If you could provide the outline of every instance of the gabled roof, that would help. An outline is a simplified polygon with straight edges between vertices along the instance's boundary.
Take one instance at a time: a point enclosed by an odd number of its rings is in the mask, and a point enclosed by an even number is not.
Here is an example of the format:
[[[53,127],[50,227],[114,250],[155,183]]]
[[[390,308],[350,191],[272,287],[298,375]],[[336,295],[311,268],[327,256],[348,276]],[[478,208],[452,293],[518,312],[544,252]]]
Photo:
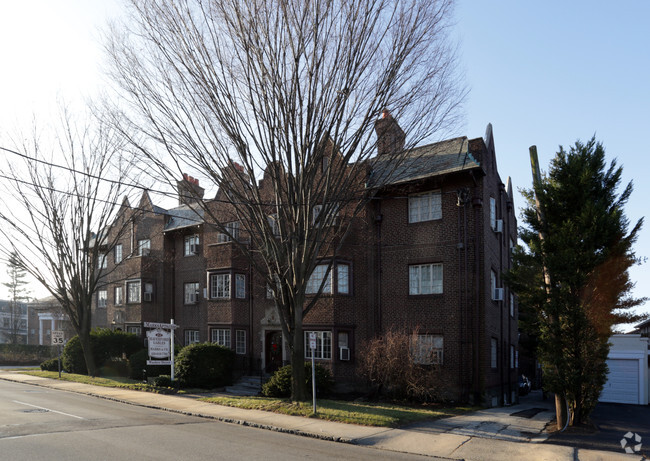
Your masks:
[[[204,217],[205,213],[203,209],[198,207],[191,207],[187,205],[183,205],[166,211],[170,218],[163,231],[165,232],[185,228],[202,224],[204,221]]]
[[[369,186],[380,186],[397,185],[425,178],[454,172],[481,168],[479,163],[469,151],[469,142],[467,137],[460,137],[414,148],[408,151],[405,158],[399,161],[399,165],[394,167],[395,159],[384,160],[380,157],[375,159],[371,176]]]

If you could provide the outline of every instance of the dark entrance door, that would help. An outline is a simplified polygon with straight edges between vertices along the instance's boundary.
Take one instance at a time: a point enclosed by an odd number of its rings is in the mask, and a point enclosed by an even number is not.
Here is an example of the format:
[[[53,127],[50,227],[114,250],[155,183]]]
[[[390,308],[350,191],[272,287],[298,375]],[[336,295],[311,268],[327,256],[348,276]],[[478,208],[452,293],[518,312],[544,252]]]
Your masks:
[[[270,331],[266,333],[265,355],[265,365],[266,363],[265,371],[268,373],[272,373],[282,366],[282,331]]]

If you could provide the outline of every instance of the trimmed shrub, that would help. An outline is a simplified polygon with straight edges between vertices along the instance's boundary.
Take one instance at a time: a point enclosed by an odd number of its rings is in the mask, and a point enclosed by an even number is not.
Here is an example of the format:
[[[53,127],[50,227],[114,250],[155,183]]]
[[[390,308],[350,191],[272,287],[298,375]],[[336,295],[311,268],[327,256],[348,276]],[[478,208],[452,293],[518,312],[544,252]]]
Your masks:
[[[63,369],[68,373],[87,374],[86,366],[80,341],[78,336],[75,336],[66,343],[61,356]]]
[[[16,344],[0,344],[0,362],[4,365],[15,365],[19,366],[36,365],[57,355],[57,348],[53,346]]]
[[[290,364],[277,370],[268,382],[263,385],[262,394],[269,397],[289,397],[291,394],[292,368]],[[333,386],[333,381],[330,370],[316,363],[315,370],[317,396],[324,396],[329,394]],[[305,372],[305,387],[308,395],[312,396],[312,377],[311,362],[304,362]]]
[[[154,386],[159,387],[166,387],[168,388],[175,387],[175,382],[172,381],[170,375],[161,375],[156,377],[155,377],[152,382]]]
[[[57,358],[53,358],[45,361],[40,364],[40,369],[43,371],[54,371],[58,372],[59,368],[57,367],[59,366],[58,357]]]
[[[128,376],[127,366],[123,359],[142,348],[141,340],[133,334],[120,331],[114,331],[107,329],[96,329],[90,332],[91,345],[96,366],[102,375],[104,372],[103,368],[110,360],[112,366],[105,369],[107,373],[114,373],[115,368],[119,369],[121,374],[116,376]],[[78,336],[75,336],[67,342],[62,354],[62,361],[64,370],[69,373],[87,374],[86,366],[80,341]],[[123,364],[115,365],[116,361],[125,363]]]
[[[208,389],[225,386],[231,384],[232,380],[232,375],[235,353],[231,349],[212,343],[197,343],[185,347],[179,353],[176,359],[176,367],[177,379],[182,387],[194,387]]]

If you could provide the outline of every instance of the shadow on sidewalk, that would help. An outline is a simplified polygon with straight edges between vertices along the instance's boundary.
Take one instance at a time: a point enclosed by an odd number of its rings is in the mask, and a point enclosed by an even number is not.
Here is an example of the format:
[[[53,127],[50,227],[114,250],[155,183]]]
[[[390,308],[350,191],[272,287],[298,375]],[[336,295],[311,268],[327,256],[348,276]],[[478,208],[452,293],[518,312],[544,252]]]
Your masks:
[[[641,451],[637,454],[644,454],[650,458],[650,407],[639,405],[631,405],[607,403],[599,403],[592,414],[591,419],[592,424],[578,427],[569,427],[563,433],[555,432],[550,433],[550,437],[545,443],[569,446],[577,448],[604,450],[620,453],[625,453],[621,443],[627,433],[638,434],[641,438]],[[628,437],[625,445],[636,445]],[[553,423],[548,427],[554,427]]]

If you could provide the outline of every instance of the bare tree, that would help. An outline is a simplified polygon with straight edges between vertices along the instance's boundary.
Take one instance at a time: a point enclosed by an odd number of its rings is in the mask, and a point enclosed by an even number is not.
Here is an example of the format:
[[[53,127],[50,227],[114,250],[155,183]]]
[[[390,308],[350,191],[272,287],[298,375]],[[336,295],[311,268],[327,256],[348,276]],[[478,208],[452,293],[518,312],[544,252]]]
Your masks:
[[[26,304],[29,300],[29,292],[26,286],[29,283],[25,280],[26,272],[22,268],[16,255],[12,253],[6,261],[7,269],[8,281],[2,284],[8,289],[10,298],[6,307],[7,311],[3,313],[3,330],[4,328],[4,318],[8,318],[8,328],[4,332],[5,336],[10,344],[19,344],[19,334],[21,330],[27,330],[27,311]],[[25,333],[25,344],[27,336]]]
[[[372,196],[373,188],[388,180],[391,174],[370,177],[376,144],[373,129],[378,116],[388,107],[384,122],[397,118],[404,130],[384,146],[383,171],[394,171],[407,148],[432,135],[445,132],[456,123],[465,92],[456,72],[454,49],[447,38],[453,0],[344,0],[234,0],[212,1],[190,0],[130,0],[131,23],[111,27],[107,48],[112,63],[112,74],[126,103],[120,111],[121,129],[141,156],[171,183],[187,167],[200,171],[220,189],[214,202],[202,202],[210,222],[228,236],[227,222],[239,221],[251,239],[239,247],[272,289],[293,364],[301,364],[304,358],[302,323],[326,283],[326,273],[315,296],[305,296],[311,274],[324,257],[329,262],[328,271],[352,223]],[[293,400],[304,400],[302,366],[293,366]],[[404,131],[410,135],[406,145]]]
[[[101,282],[103,262],[121,234],[120,229],[116,229],[113,221],[123,186],[119,180],[109,180],[108,175],[120,169],[119,156],[121,149],[116,132],[104,126],[75,122],[68,112],[64,110],[60,125],[45,136],[36,133],[12,149],[0,147],[5,154],[6,162],[2,169],[2,183],[4,203],[0,213],[2,241],[0,251],[6,257],[13,255],[18,267],[31,275],[52,295],[68,317],[80,339],[88,372],[94,376],[96,372],[90,341],[92,306],[93,296]]]

